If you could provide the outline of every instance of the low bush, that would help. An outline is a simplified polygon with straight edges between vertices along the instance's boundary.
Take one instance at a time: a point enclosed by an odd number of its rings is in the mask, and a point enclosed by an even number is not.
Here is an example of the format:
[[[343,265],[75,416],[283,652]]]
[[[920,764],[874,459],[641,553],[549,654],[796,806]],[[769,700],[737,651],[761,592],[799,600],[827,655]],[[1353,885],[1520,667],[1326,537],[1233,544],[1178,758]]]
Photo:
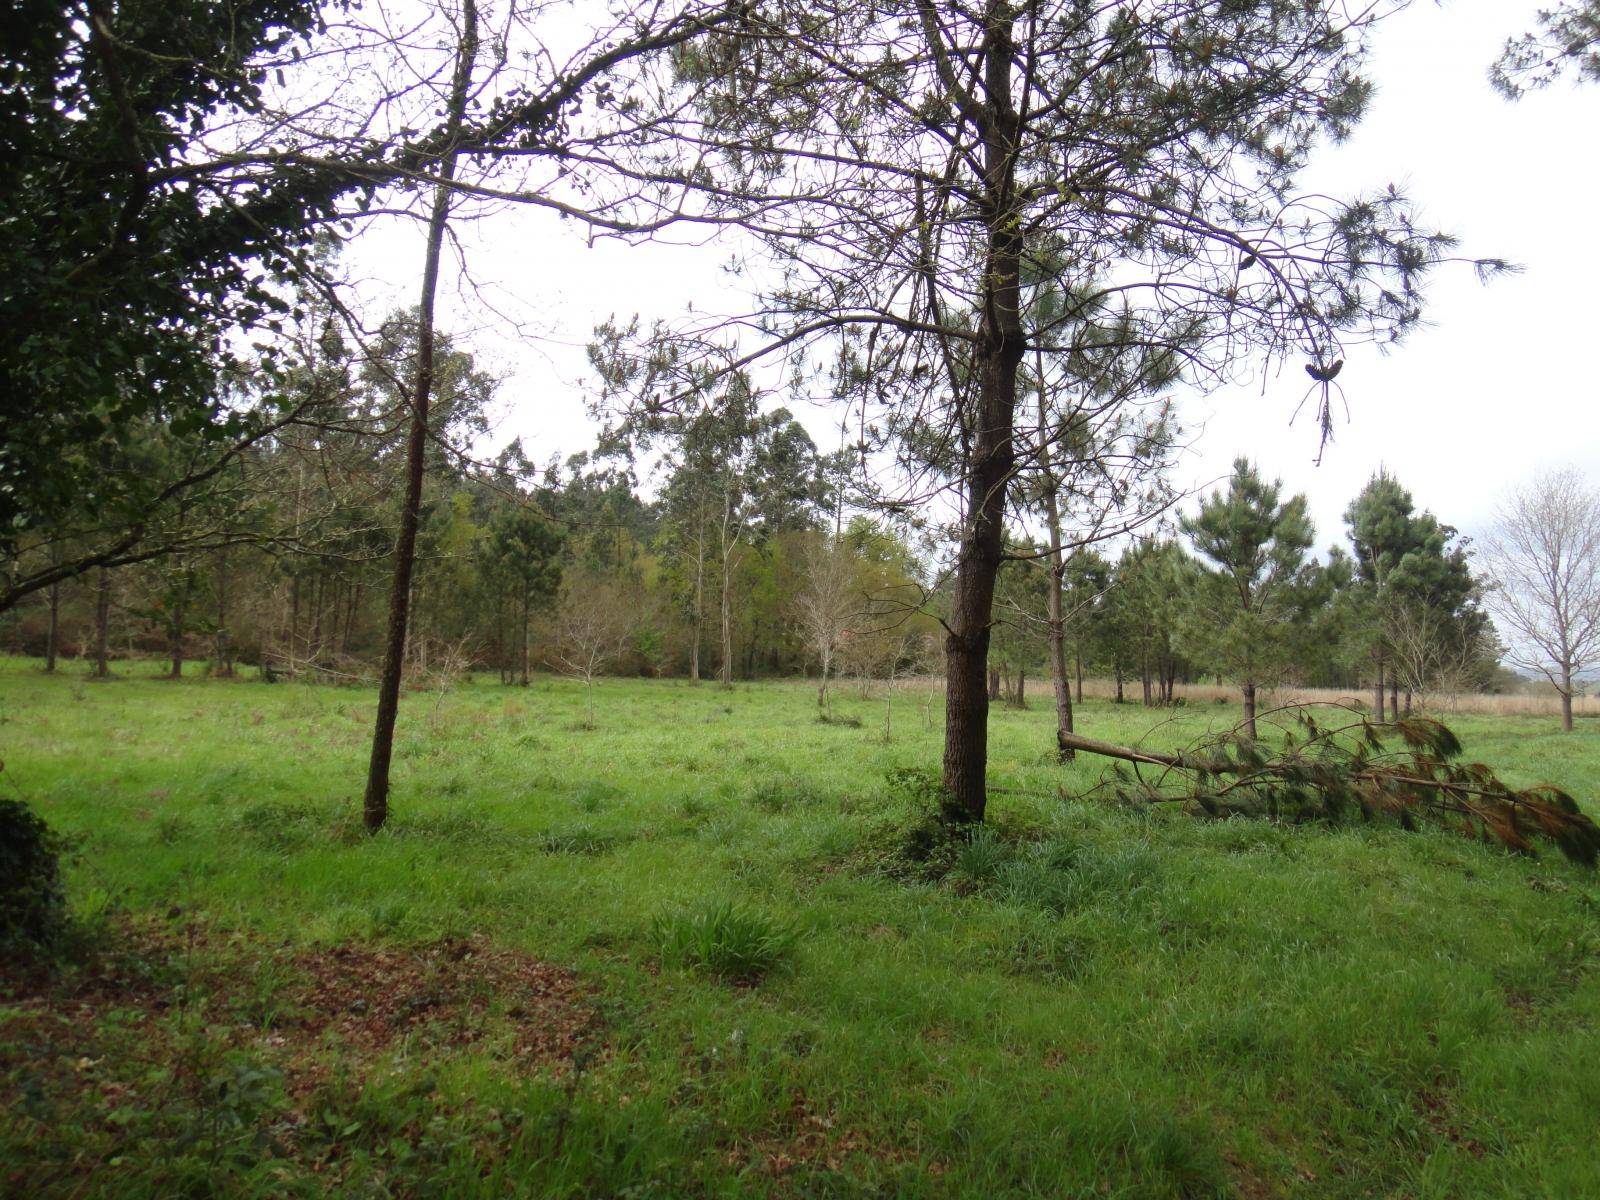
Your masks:
[[[0,953],[13,954],[54,947],[69,924],[65,893],[60,872],[61,838],[21,800],[0,798]]]

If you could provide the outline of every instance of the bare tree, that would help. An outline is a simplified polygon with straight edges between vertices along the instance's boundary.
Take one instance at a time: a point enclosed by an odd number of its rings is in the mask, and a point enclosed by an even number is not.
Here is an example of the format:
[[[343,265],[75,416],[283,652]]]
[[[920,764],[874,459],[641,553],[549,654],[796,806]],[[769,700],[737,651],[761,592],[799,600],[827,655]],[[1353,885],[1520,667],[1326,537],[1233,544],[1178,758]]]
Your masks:
[[[1526,486],[1513,489],[1500,505],[1495,526],[1484,544],[1484,558],[1494,585],[1488,600],[1511,644],[1509,658],[1518,665],[1539,672],[1552,683],[1561,697],[1563,730],[1573,730],[1572,697],[1581,686],[1581,672],[1600,661],[1600,494],[1578,470],[1571,467],[1542,475]]]
[[[561,672],[586,684],[586,728],[595,726],[594,689],[597,678],[605,673],[621,653],[634,625],[634,600],[614,582],[589,572],[572,575],[564,584],[551,663]]]
[[[794,600],[795,616],[819,665],[820,677],[818,703],[825,715],[830,713],[828,685],[835,658],[852,619],[861,609],[856,578],[856,565],[847,543],[840,537],[820,539],[807,545],[804,556],[805,581]]]

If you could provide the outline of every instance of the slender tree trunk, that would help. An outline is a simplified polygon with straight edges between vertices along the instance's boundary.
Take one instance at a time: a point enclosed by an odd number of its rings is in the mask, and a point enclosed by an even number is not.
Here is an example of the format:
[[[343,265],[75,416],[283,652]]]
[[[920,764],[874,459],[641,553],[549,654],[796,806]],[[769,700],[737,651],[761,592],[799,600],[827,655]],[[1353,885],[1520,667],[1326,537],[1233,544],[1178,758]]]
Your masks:
[[[170,676],[173,680],[181,678],[184,664],[184,648],[183,644],[184,628],[184,605],[180,603],[175,606],[169,626],[169,654],[171,663]]]
[[[530,681],[529,630],[531,605],[529,596],[524,595],[522,606],[519,659],[520,667],[520,682],[522,686],[528,686]]]
[[[358,581],[352,585],[351,595],[341,640],[341,647],[347,651],[354,638],[355,625],[357,620],[362,592],[362,584]]]
[[[234,675],[228,629],[227,555],[225,551],[219,551],[216,562],[217,598],[216,630],[213,640],[213,655],[217,665],[218,677],[230,678]]]
[[[1385,717],[1385,681],[1383,660],[1379,657],[1376,661],[1376,678],[1374,688],[1374,711],[1378,722],[1383,722]]]
[[[1017,674],[1015,694],[1015,706],[1020,709],[1026,709],[1026,683],[1025,666],[1019,662]]]
[[[1075,664],[1076,703],[1080,705],[1084,703],[1083,683],[1084,679],[1084,667],[1081,646],[1075,646],[1074,654]]]
[[[395,551],[384,662],[380,683],[375,727],[363,806],[364,824],[374,834],[387,821],[389,776],[407,635],[410,596],[421,505],[430,402],[434,379],[434,314],[442,244],[448,220],[456,156],[455,140],[464,116],[478,42],[476,0],[463,0],[461,36],[449,99],[447,139],[438,164],[441,183],[436,186],[429,218],[418,318],[417,365],[407,446],[405,490]]]
[[[288,643],[291,668],[299,658],[299,640],[301,579],[296,575],[291,579],[290,598],[290,610]]]
[[[1125,702],[1124,691],[1124,681],[1122,667],[1120,661],[1114,664],[1115,697],[1114,704],[1121,705]]]
[[[109,571],[102,566],[98,574],[96,594],[95,627],[95,663],[93,673],[94,678],[106,678],[110,675],[108,660],[110,589],[109,580]]]
[[[55,673],[57,666],[59,635],[60,582],[56,581],[50,585],[48,592],[48,620],[45,662],[45,672]]]
[[[987,698],[991,703],[1000,699],[1001,693],[1001,672],[999,666],[991,665],[988,671]]]
[[[731,583],[728,577],[728,571],[725,565],[720,601],[721,660],[719,667],[719,675],[720,683],[723,688],[731,688],[733,672],[731,618]]]
[[[1391,719],[1397,722],[1400,718],[1398,698],[1399,682],[1392,675],[1389,682],[1389,700]]]
[[[731,615],[733,576],[738,562],[737,555],[741,534],[734,529],[733,494],[731,483],[724,492],[724,506],[721,526],[720,553],[721,576],[719,594],[719,617],[721,648],[719,668],[720,686],[725,689],[733,687],[733,657]]]
[[[326,580],[320,573],[314,583],[312,591],[312,626],[309,641],[310,649],[319,661],[325,657],[323,651],[324,632],[323,625],[325,612]]]
[[[1564,732],[1569,733],[1573,732],[1573,694],[1572,673],[1570,665],[1564,665],[1562,672],[1561,701],[1562,728]]]
[[[700,662],[704,605],[704,548],[702,543],[698,549],[696,559],[690,659],[690,683],[698,683],[701,677]]]
[[[1254,682],[1247,682],[1242,685],[1243,699],[1244,729],[1247,736],[1252,739],[1256,739],[1258,735],[1256,722],[1257,706],[1256,686]]]
[[[1413,690],[1408,686],[1405,690],[1405,696],[1404,711],[1406,716],[1410,717],[1413,707]]]
[[[1076,754],[1060,736],[1074,732],[1073,704],[1065,657],[1065,619],[1062,593],[1066,566],[1057,490],[1059,485],[1054,472],[1048,428],[1048,407],[1042,351],[1036,355],[1036,372],[1039,394],[1039,458],[1044,498],[1047,535],[1049,539],[1050,565],[1047,598],[1047,644],[1057,721],[1057,750],[1059,762],[1071,762]],[[1080,660],[1080,699],[1081,703],[1081,664]]]

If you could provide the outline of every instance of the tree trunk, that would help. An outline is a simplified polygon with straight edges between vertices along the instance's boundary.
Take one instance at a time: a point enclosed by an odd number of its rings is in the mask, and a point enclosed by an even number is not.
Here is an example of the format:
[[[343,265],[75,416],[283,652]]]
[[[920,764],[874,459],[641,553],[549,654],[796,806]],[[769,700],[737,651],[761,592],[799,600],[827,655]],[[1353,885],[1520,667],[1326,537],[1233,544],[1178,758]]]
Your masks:
[[[175,606],[169,626],[169,635],[170,679],[181,679],[184,662],[184,648],[183,644],[184,628],[184,605],[180,603]]]
[[[110,591],[109,582],[109,571],[103,567],[99,571],[96,594],[95,629],[95,662],[93,672],[93,678],[109,678],[108,652]]]
[[[358,581],[352,585],[351,595],[341,640],[341,649],[347,651],[354,637],[355,624],[359,613],[359,609],[362,592],[362,584]]]
[[[1025,688],[1026,684],[1025,666],[1019,663],[1017,673],[1014,702],[1017,709],[1027,709]]]
[[[1389,683],[1389,700],[1391,719],[1397,722],[1400,718],[1398,698],[1399,684],[1397,679],[1391,676]]]
[[[1242,685],[1243,699],[1244,729],[1247,736],[1253,740],[1258,737],[1256,721],[1257,707],[1256,685],[1252,682],[1247,682]]]
[[[1116,662],[1114,666],[1114,673],[1115,691],[1114,704],[1121,705],[1125,702],[1124,691],[1124,683],[1123,674],[1120,662]]]
[[[1562,726],[1563,732],[1569,733],[1573,732],[1573,693],[1572,674],[1570,666],[1564,666],[1562,671],[1561,704]]]
[[[448,105],[448,136],[439,163],[440,184],[435,187],[429,219],[418,318],[417,366],[407,447],[405,490],[395,551],[384,662],[380,681],[376,720],[363,807],[364,824],[369,833],[376,833],[387,819],[389,776],[407,633],[409,604],[422,497],[429,408],[434,379],[434,314],[442,244],[448,220],[451,195],[448,183],[454,176],[456,160],[454,141],[464,116],[477,48],[477,12],[475,0],[463,0],[461,35]]]
[[[704,553],[703,545],[697,551],[690,654],[690,682],[696,683],[700,682],[700,657],[703,621],[704,577]]]
[[[1039,456],[1050,557],[1049,582],[1047,596],[1047,644],[1057,721],[1057,752],[1059,761],[1071,762],[1076,754],[1062,739],[1061,734],[1070,735],[1074,730],[1073,704],[1065,657],[1065,621],[1062,591],[1066,566],[1057,490],[1060,485],[1055,475],[1048,432],[1048,406],[1042,350],[1036,354],[1036,373],[1039,395]],[[1079,698],[1081,703],[1081,656],[1079,662]]]
[[[1083,683],[1084,677],[1084,667],[1081,646],[1075,646],[1074,655],[1075,659],[1076,691],[1076,703],[1080,705],[1084,703]]]
[[[56,581],[50,585],[48,592],[48,620],[45,662],[45,672],[50,673],[56,672],[59,637],[60,582]]]
[[[1001,698],[1001,671],[999,666],[990,666],[988,676],[987,698],[991,703],[997,701]]]
[[[724,563],[724,574],[720,598],[720,617],[721,659],[719,667],[720,686],[731,689],[733,672],[731,620],[731,563]]]
[[[216,564],[217,596],[217,610],[216,629],[213,639],[213,656],[217,665],[216,674],[220,677],[230,678],[234,676],[227,622],[228,618],[227,571],[226,552],[219,552]]]
[[[983,41],[977,61],[984,75],[982,128],[984,188],[979,200],[986,221],[987,247],[976,342],[973,348],[977,403],[965,471],[965,517],[953,584],[946,647],[948,691],[943,780],[946,819],[962,822],[982,821],[985,816],[988,700],[984,687],[996,579],[1002,560],[1006,500],[1014,462],[1013,436],[1018,372],[1024,348],[1021,308],[1022,223],[1015,207],[1015,161],[1019,122],[1012,100],[1011,66],[1016,53],[1011,29],[1016,16],[1007,2],[989,0]]]
[[[301,580],[296,574],[291,580],[289,628],[287,640],[290,664],[292,670],[299,656],[298,639],[299,641]]]
[[[1379,657],[1376,662],[1376,679],[1374,689],[1374,709],[1376,722],[1383,722],[1385,717],[1385,681],[1383,660]]]
[[[527,687],[530,682],[529,633],[530,610],[531,606],[529,597],[525,594],[523,598],[520,637],[519,663],[520,667],[520,684]]]

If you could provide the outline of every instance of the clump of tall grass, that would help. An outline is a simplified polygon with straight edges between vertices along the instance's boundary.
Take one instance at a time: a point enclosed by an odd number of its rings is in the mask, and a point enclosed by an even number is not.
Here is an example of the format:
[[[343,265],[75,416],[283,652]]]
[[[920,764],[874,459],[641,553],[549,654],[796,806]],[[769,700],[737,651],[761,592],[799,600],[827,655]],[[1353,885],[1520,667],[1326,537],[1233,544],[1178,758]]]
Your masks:
[[[980,826],[970,830],[964,841],[957,842],[952,871],[959,881],[975,889],[987,886],[997,879],[1003,867],[1011,861],[1013,856],[1012,848],[989,827]]]
[[[749,985],[788,965],[799,937],[796,929],[728,900],[703,903],[694,907],[656,916],[652,933],[664,965],[700,969],[728,983]]]

